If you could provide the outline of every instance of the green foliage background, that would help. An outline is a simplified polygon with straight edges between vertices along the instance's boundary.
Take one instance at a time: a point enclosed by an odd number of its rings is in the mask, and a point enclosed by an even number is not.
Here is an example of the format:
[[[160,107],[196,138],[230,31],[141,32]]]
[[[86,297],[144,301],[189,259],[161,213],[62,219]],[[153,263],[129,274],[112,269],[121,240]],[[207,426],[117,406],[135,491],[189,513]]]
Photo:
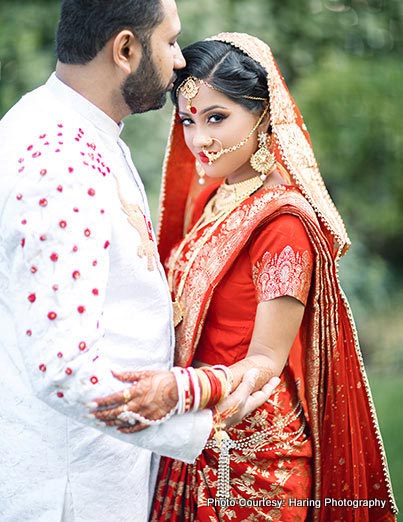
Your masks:
[[[183,27],[181,46],[221,31],[239,31],[254,34],[269,43],[309,128],[322,173],[333,197],[345,220],[353,245],[340,267],[341,279],[356,316],[364,357],[379,389],[384,378],[395,384],[390,397],[402,397],[401,375],[403,367],[403,235],[403,95],[403,1],[396,0],[177,0]],[[55,64],[53,40],[59,9],[59,0],[0,0],[0,117],[24,93],[45,81]],[[124,134],[146,186],[156,219],[161,166],[171,111],[169,104],[163,111],[127,118]],[[382,422],[395,426],[391,412]],[[403,477],[399,472],[400,491],[403,491]]]

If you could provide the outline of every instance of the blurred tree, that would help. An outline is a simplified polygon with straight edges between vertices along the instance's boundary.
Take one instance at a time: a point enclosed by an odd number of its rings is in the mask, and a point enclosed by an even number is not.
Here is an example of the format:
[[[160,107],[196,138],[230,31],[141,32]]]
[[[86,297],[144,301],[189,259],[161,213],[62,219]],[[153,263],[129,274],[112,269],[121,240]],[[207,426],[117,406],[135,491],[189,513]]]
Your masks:
[[[42,83],[47,77],[55,65],[54,46],[54,36],[59,10],[59,2],[55,0],[14,2],[7,0],[2,0],[0,6],[0,115],[10,108],[21,95]]]
[[[294,88],[295,97],[304,109],[304,116],[313,132],[314,145],[322,171],[329,183],[329,187],[340,206],[346,220],[367,245],[370,251],[382,256],[400,271],[403,254],[402,232],[403,228],[403,179],[402,175],[403,155],[403,119],[396,118],[396,114],[403,114],[403,100],[397,87],[403,84],[403,71],[400,61],[389,57],[378,60],[338,54],[331,51],[321,62],[314,73],[300,80]]]
[[[185,19],[183,38],[185,42],[193,41],[221,31],[238,31],[251,33],[271,44],[282,70],[289,84],[301,75],[306,75],[330,49],[353,55],[374,57],[403,55],[403,6],[401,0],[284,0],[280,2],[275,0],[222,0],[218,3],[213,0],[206,0],[202,3],[191,0],[177,0],[184,21]]]

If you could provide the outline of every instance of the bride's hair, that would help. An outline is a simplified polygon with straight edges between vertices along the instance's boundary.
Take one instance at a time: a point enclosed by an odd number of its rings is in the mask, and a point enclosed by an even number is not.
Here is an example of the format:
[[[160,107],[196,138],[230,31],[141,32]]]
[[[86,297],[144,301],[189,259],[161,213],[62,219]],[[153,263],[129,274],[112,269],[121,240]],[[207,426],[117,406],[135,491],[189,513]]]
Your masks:
[[[263,67],[254,60],[230,44],[213,40],[195,42],[182,50],[187,64],[185,68],[176,72],[177,78],[171,93],[172,102],[177,105],[177,89],[187,77],[192,76],[204,80],[234,101],[254,112],[260,112],[264,106],[264,101],[252,100],[242,97],[249,96],[269,99],[269,95],[267,83],[267,74]]]

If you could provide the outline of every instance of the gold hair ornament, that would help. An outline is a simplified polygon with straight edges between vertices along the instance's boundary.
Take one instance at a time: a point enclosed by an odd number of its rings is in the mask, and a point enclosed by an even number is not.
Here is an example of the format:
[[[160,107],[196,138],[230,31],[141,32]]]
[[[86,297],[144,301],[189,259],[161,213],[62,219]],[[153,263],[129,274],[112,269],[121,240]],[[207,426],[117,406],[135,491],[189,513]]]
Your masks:
[[[180,92],[187,101],[187,110],[194,114],[198,111],[192,106],[192,101],[197,95],[199,91],[199,85],[203,85],[209,88],[218,92],[223,93],[215,87],[204,80],[198,78],[193,76],[188,76],[179,86],[176,91],[176,96]],[[267,98],[249,96],[247,95],[242,95],[241,98],[249,99],[256,101],[267,101]]]

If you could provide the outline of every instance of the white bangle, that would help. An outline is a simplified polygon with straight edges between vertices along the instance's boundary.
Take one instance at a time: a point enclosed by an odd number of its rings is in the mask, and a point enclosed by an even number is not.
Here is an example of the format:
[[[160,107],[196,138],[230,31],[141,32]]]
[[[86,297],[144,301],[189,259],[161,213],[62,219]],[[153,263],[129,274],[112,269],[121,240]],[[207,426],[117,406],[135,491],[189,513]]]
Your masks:
[[[194,394],[193,406],[191,411],[195,412],[198,411],[200,404],[201,393],[199,380],[195,370],[193,367],[188,367],[188,371],[189,371],[193,386]]]
[[[185,391],[189,385],[189,381],[188,377],[184,371],[182,367],[173,367],[171,370],[175,377],[177,385],[178,393],[177,415],[181,415],[185,413]]]
[[[224,365],[215,365],[211,367],[213,368],[212,369],[220,370],[224,372],[226,378],[226,382],[227,384],[224,398],[228,396],[231,393],[233,385],[233,377],[232,372],[229,367],[228,367]]]

